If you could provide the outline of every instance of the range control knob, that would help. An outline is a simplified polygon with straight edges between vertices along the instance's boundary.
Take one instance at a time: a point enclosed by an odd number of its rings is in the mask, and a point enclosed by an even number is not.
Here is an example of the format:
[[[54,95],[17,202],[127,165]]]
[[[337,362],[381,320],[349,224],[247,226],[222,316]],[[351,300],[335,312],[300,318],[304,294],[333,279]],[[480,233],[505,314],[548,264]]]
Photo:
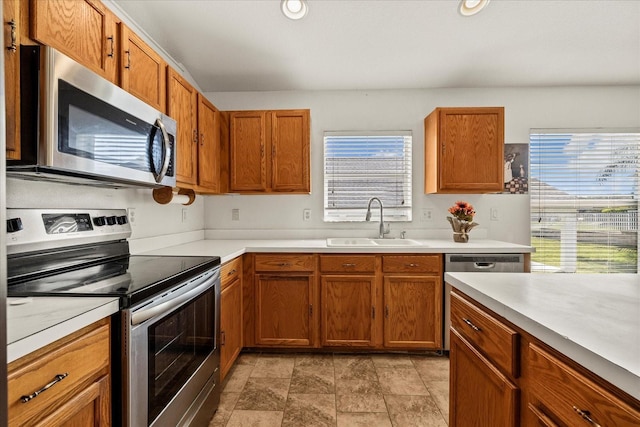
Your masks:
[[[107,219],[106,221],[106,217],[102,216],[98,217],[93,218],[93,221],[94,225],[98,226],[98,227],[106,225]]]
[[[110,217],[106,217],[107,224],[110,225],[115,225],[116,223],[116,217],[114,216],[108,216]]]
[[[121,225],[127,224],[128,220],[127,221],[127,216],[118,216],[116,219],[118,224]]]
[[[11,233],[16,232],[23,229],[23,225],[21,219],[22,218],[15,218],[7,219],[6,224],[7,222],[7,230],[6,228],[7,233]]]

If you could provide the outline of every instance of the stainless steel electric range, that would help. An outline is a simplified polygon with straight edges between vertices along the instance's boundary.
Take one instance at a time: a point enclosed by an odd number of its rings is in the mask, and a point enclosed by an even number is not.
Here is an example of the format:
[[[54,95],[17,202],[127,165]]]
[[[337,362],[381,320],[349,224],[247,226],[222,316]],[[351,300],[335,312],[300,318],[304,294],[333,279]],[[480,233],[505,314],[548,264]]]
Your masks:
[[[65,209],[7,209],[8,296],[119,296],[121,311],[112,319],[114,341],[112,347],[113,425],[131,426],[199,425],[211,418],[219,402],[220,257],[130,255],[127,238],[131,236],[131,228],[125,210]]]

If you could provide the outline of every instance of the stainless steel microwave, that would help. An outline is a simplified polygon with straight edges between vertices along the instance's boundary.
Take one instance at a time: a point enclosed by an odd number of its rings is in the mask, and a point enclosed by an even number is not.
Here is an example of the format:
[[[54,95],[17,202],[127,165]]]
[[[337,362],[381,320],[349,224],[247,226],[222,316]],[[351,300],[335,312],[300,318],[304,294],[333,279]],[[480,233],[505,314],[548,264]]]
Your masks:
[[[121,88],[52,48],[32,46],[21,46],[21,160],[7,161],[7,176],[41,180],[48,180],[91,185],[117,187],[124,186],[145,187],[176,186],[176,122],[172,119]]]

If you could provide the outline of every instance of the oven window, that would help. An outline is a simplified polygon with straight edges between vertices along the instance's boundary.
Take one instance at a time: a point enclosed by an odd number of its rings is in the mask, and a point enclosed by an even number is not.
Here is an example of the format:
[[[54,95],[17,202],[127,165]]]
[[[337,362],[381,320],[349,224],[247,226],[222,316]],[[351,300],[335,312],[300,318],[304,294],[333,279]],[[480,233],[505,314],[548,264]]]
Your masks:
[[[215,348],[214,297],[214,289],[212,288],[196,299],[166,316],[148,328],[149,349],[148,356],[149,375],[148,380],[148,418],[150,422],[156,418],[202,363],[205,359]]]

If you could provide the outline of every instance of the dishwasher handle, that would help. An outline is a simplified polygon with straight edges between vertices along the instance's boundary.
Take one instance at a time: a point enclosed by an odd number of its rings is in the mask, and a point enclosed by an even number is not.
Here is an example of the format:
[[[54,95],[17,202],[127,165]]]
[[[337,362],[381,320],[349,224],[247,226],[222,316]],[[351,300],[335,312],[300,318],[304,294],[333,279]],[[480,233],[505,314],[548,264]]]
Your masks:
[[[480,270],[489,270],[495,268],[496,264],[493,262],[474,262],[474,268]]]

